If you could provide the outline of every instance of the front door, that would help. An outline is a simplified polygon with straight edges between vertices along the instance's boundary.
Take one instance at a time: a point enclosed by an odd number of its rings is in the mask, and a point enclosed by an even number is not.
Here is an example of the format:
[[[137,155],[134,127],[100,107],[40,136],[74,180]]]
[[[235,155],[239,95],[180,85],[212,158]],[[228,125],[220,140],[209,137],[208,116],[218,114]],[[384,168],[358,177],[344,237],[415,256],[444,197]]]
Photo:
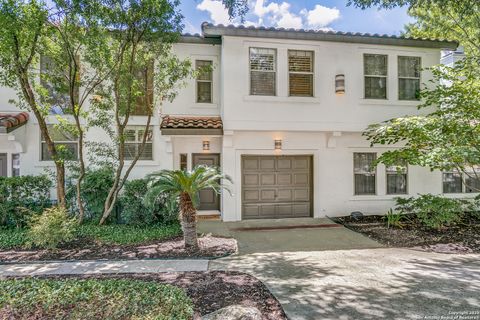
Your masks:
[[[5,153],[0,153],[0,176],[7,176],[7,154]]]
[[[199,192],[200,203],[198,209],[201,210],[220,210],[220,199],[219,195],[215,193],[214,189],[204,189]],[[200,165],[212,166],[219,167],[220,163],[220,154],[192,154],[192,161],[193,167]]]

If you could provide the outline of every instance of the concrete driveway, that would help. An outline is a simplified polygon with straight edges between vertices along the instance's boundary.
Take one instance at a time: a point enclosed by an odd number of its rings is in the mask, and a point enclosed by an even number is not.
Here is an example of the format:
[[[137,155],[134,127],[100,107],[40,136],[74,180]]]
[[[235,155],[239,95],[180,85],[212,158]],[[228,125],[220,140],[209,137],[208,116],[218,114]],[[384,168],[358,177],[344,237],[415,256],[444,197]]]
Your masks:
[[[232,257],[210,261],[209,269],[236,270],[252,274],[264,282],[281,303],[291,320],[313,319],[480,319],[480,255],[451,255],[431,253],[406,249],[384,248],[367,238],[343,228],[265,231],[247,231],[246,235],[239,231],[235,231],[240,248],[240,254]],[[356,245],[363,249],[345,249],[346,244],[355,247],[352,239],[358,240]],[[311,243],[331,236],[327,244]],[[307,232],[303,242],[306,249],[301,249],[302,232]],[[265,242],[266,238],[268,244],[252,245],[257,242]],[[347,238],[347,243],[341,243],[341,238]],[[323,233],[314,237],[311,233]],[[337,240],[337,247],[333,246]]]

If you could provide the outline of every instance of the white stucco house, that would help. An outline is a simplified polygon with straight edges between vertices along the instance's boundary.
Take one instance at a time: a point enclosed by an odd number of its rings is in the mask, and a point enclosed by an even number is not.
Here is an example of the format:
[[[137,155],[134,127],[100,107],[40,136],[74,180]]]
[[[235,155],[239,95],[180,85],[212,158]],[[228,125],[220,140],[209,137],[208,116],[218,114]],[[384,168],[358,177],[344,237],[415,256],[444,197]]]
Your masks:
[[[203,23],[201,35],[185,35],[173,49],[180,58],[189,57],[196,65],[213,64],[213,71],[188,82],[173,103],[163,105],[154,118],[150,144],[132,174],[132,178],[139,178],[150,172],[162,169],[188,169],[197,164],[217,165],[233,179],[233,195],[225,193],[218,197],[208,190],[202,196],[201,213],[220,214],[224,221],[265,218],[341,216],[357,210],[368,214],[383,213],[392,206],[394,196],[424,193],[461,195],[468,192],[455,175],[413,166],[400,173],[381,165],[372,171],[368,165],[386,149],[382,147],[371,148],[361,133],[368,125],[395,117],[417,113],[417,92],[432,76],[426,68],[440,63],[442,49],[454,51],[458,44],[450,41],[417,39],[383,35],[226,26]],[[16,97],[11,89],[0,87],[0,175],[39,174],[52,165],[42,148],[40,131],[33,115],[23,114],[7,101]],[[107,135],[93,127],[87,134],[87,140],[108,139]],[[144,124],[145,116],[136,115],[131,124]],[[64,137],[64,142],[74,150],[76,142]],[[135,134],[130,144],[135,148]]]

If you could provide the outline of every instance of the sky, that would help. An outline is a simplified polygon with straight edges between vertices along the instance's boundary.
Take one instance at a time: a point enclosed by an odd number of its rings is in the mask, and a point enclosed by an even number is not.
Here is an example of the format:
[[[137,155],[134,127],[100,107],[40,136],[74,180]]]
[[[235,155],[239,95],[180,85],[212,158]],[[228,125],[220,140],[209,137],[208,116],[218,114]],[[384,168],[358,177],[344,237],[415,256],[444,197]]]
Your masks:
[[[398,8],[391,10],[379,10],[375,8],[363,10],[351,6],[347,7],[347,0],[249,0],[249,13],[246,15],[244,25],[291,28],[299,29],[332,30],[336,31],[370,33],[397,35],[404,30],[404,25],[413,20],[406,14],[406,8]],[[238,19],[230,21],[227,13],[220,0],[181,0],[180,10],[184,16],[185,33],[201,33],[200,24],[205,21],[217,24],[241,24]]]

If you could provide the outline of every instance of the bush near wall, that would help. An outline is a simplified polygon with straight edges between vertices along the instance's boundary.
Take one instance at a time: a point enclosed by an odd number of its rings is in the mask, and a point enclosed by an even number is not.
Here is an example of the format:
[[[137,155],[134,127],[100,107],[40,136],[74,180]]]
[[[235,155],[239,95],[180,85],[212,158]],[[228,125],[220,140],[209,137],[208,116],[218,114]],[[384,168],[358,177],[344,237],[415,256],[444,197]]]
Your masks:
[[[21,227],[25,226],[32,214],[41,212],[46,208],[51,206],[50,195],[50,190],[54,185],[47,175],[34,176],[26,175],[28,176],[10,177],[0,177],[0,225],[9,226]]]

